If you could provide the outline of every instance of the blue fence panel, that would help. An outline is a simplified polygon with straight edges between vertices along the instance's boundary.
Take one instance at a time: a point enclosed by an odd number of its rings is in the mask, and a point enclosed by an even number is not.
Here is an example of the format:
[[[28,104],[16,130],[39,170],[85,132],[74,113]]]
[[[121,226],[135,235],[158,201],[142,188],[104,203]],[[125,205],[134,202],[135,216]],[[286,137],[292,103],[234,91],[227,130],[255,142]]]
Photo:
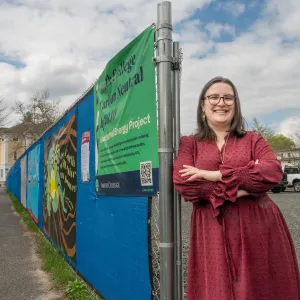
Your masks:
[[[38,217],[38,225],[49,239],[50,238],[56,247],[61,248],[61,244],[50,236],[45,229],[45,215],[48,211],[44,209],[45,193],[45,159],[48,159],[49,147],[45,149],[45,142],[72,118],[73,114],[77,114],[77,139],[76,180],[77,184],[76,195],[76,237],[75,241],[76,259],[71,259],[63,248],[64,256],[83,277],[107,300],[151,300],[151,294],[148,245],[148,197],[142,197],[100,196],[96,195],[95,176],[95,145],[94,122],[94,108],[93,89],[87,95],[35,144],[30,147],[24,155],[29,154],[29,163],[36,145],[39,145],[40,152],[39,157],[39,167],[37,171],[39,175],[39,189],[33,193],[38,193],[38,206],[33,199],[28,199],[29,206]],[[81,151],[82,135],[89,130],[90,135],[90,181],[82,182],[81,169]],[[21,181],[20,158],[11,169],[7,178],[7,187],[20,202],[21,196]],[[29,191],[30,198],[37,196],[32,196]]]
[[[149,273],[148,242],[148,197],[119,197],[97,196],[95,182],[95,144],[94,125],[93,92],[90,92],[78,106],[78,150],[81,147],[81,137],[84,132],[90,131],[90,168],[91,182],[81,182],[81,152],[78,151],[77,163],[77,180],[78,184],[77,199],[77,270],[108,300],[131,300],[135,299],[144,300],[151,300],[151,291]]]
[[[32,215],[33,218],[35,222],[38,222],[39,216],[39,199],[40,177],[40,144],[38,144],[32,149],[28,152],[27,165],[27,206],[26,204],[27,209]]]
[[[39,186],[39,194],[38,211],[38,215],[40,216],[38,220],[38,225],[40,229],[43,229],[43,211],[44,193],[44,139],[43,137],[40,141],[40,156],[39,175],[40,179]]]
[[[76,159],[77,155],[77,105],[69,112],[52,128],[45,135],[42,141],[44,145],[44,167],[43,220],[43,231],[65,255],[66,258],[74,264],[76,261],[76,206],[77,190],[76,173],[77,163]]]
[[[20,203],[21,199],[21,175],[20,160],[18,159],[12,167],[9,172],[7,176],[6,183],[6,185],[8,189]]]

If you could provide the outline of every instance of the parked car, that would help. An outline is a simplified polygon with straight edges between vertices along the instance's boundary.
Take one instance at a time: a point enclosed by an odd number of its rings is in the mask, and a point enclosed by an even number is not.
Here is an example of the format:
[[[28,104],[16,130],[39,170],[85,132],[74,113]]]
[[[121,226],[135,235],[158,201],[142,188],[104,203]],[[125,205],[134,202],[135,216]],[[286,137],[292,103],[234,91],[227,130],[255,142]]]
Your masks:
[[[300,172],[299,167],[289,166],[285,166],[283,170],[284,170],[285,173],[287,173],[288,187],[293,187],[295,192],[300,192]]]
[[[272,189],[273,194],[274,193],[277,193],[284,192],[286,189],[288,185],[288,179],[286,171],[285,173],[284,171],[283,176],[281,182]]]

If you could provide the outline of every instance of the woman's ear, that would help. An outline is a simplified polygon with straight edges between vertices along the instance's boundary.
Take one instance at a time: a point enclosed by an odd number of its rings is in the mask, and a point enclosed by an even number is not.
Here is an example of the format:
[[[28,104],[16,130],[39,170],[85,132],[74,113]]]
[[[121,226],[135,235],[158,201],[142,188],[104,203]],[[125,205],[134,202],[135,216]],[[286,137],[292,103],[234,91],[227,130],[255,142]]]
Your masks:
[[[202,111],[203,113],[204,111],[204,101],[201,100],[200,104]]]

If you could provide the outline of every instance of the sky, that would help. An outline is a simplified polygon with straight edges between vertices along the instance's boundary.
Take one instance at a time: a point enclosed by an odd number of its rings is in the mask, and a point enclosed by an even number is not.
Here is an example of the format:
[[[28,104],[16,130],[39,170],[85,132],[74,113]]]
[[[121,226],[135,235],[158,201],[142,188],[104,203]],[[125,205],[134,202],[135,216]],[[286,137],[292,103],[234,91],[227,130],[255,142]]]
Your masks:
[[[300,0],[294,0],[184,0],[172,0],[172,14],[174,30],[173,39],[180,42],[183,54],[181,97],[181,120],[182,134],[190,134],[196,129],[196,109],[200,92],[205,83],[215,76],[224,76],[232,80],[237,87],[241,101],[243,114],[250,128],[253,117],[257,118],[260,122],[273,128],[276,133],[282,133],[289,136],[299,129],[300,101]],[[67,108],[89,88],[99,76],[107,63],[116,53],[156,20],[157,1],[147,0],[84,0],[0,0],[0,94],[7,105],[11,105],[17,100],[26,102],[35,93],[48,88],[53,98],[59,99],[62,107]]]

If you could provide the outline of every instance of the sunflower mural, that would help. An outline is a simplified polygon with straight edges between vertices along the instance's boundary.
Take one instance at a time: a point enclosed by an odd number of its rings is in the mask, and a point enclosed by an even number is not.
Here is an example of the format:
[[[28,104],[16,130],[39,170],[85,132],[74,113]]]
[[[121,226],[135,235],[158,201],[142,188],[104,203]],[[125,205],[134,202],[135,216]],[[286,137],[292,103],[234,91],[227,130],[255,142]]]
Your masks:
[[[77,134],[76,127],[76,115],[73,115],[67,123],[44,142],[44,195],[43,216],[44,228],[45,232],[49,235],[59,248],[74,261],[76,260],[76,192],[77,188],[76,181]]]
[[[51,146],[49,153],[47,168],[47,179],[46,184],[47,184],[46,188],[48,192],[46,195],[46,204],[49,218],[51,216],[52,212],[56,213],[58,211],[59,201],[61,201],[62,208],[64,213],[68,212],[67,211],[64,204],[65,198],[65,190],[62,185],[60,175],[60,171],[59,167],[60,161],[60,150],[59,145],[55,144]]]

